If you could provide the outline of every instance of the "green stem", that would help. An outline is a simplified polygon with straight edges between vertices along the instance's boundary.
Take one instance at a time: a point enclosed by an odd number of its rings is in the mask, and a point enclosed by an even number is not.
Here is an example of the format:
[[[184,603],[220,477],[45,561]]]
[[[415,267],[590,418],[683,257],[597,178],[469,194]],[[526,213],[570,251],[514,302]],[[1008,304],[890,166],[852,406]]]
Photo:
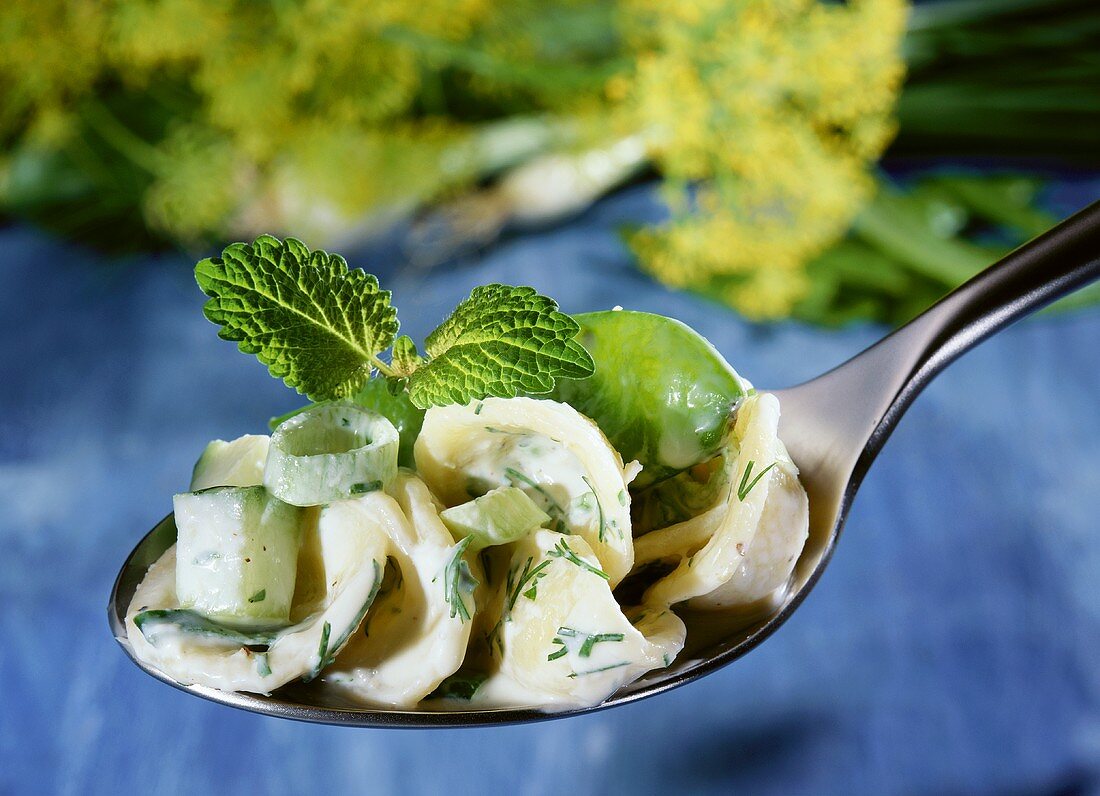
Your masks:
[[[377,355],[371,355],[369,360],[372,366],[385,376],[389,378],[395,378],[399,376],[396,370],[379,359]]]
[[[919,209],[886,185],[882,185],[876,198],[862,210],[852,227],[855,235],[917,273],[941,283],[947,287],[955,287],[989,264],[990,258],[978,248],[966,245],[956,240],[937,237],[920,214]]]
[[[114,116],[105,106],[97,102],[91,102],[83,108],[83,118],[102,140],[134,164],[157,177],[164,173],[168,165],[162,153],[134,133]]]

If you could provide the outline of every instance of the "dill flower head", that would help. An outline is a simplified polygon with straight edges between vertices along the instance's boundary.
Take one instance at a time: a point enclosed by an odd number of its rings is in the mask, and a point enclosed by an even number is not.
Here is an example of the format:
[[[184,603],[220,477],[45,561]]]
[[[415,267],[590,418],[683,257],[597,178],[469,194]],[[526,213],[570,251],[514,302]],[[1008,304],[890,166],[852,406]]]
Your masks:
[[[645,131],[652,156],[669,185],[673,217],[667,224],[636,234],[631,242],[644,267],[663,281],[676,286],[702,288],[725,299],[752,318],[785,316],[808,287],[803,264],[838,239],[872,192],[870,167],[893,137],[892,110],[904,76],[899,47],[905,28],[906,6],[903,0],[852,0],[845,4],[795,0],[700,0],[671,4],[655,0],[626,0],[623,28],[637,56],[632,74],[615,78],[608,90],[626,124]],[[683,195],[688,185],[699,183],[690,200]]]

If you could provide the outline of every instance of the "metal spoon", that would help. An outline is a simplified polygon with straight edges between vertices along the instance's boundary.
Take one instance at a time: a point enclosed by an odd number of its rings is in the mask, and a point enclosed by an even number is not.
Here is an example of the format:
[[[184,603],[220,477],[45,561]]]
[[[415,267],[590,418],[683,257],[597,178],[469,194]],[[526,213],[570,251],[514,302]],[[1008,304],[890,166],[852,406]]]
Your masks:
[[[712,672],[747,653],[779,628],[808,595],[830,559],[854,496],[868,468],[906,409],[929,381],[958,356],[1016,320],[1100,277],[1100,205],[1099,201],[1021,247],[970,280],[913,321],[839,367],[798,387],[777,391],[783,413],[781,435],[799,469],[810,500],[810,535],[784,595],[755,616],[680,612],[688,626],[688,646],[670,668],[653,672],[596,706],[551,714],[525,708],[452,712],[373,710],[350,704],[318,682],[288,685],[268,697],[181,684],[132,656],[124,623],[126,610],[149,565],[176,540],[173,517],[166,517],[139,543],[124,564],[113,589],[107,613],[117,641],[141,669],[172,686],[209,700],[259,713],[310,722],[372,727],[442,727],[518,723],[580,714],[633,702],[672,689]]]

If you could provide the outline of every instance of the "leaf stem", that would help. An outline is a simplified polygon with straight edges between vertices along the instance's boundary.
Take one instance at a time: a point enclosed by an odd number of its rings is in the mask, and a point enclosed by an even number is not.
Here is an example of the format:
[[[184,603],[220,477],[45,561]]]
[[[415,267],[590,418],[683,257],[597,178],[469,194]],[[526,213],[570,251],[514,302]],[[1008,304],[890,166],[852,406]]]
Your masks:
[[[399,375],[397,371],[379,359],[377,355],[371,355],[369,359],[372,366],[385,376],[389,378],[395,378]]]

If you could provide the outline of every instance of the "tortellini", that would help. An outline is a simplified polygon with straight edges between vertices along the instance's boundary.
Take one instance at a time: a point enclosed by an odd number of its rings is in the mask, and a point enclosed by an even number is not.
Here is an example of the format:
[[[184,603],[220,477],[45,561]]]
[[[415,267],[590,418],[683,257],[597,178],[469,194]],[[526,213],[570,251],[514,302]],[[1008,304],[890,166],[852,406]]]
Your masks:
[[[497,671],[474,696],[474,704],[520,704],[552,707],[596,704],[646,672],[667,665],[684,646],[685,625],[670,610],[639,612],[638,626],[631,623],[612,594],[608,578],[594,552],[583,538],[540,529],[515,544],[503,587],[499,590],[492,615],[495,621],[486,638]]]
[[[416,471],[401,469],[392,480],[361,496],[307,509],[288,628],[235,630],[180,607],[177,597],[175,546],[154,563],[135,593],[126,621],[135,656],[180,681],[226,690],[267,693],[295,679],[316,680],[351,703],[380,708],[453,707],[444,698],[459,699],[463,709],[528,706],[551,710],[596,704],[648,672],[670,665],[684,648],[687,632],[675,606],[710,609],[758,606],[783,590],[808,534],[808,505],[795,468],[778,436],[779,406],[774,395],[753,393],[741,399],[719,454],[640,491],[635,512],[642,536],[632,537],[630,485],[640,465],[624,461],[595,423],[567,404],[532,398],[489,398],[465,405],[429,408],[413,449]],[[531,523],[495,540],[472,545],[474,529],[444,524],[440,511],[467,503],[505,485],[518,488],[538,506]],[[612,590],[630,574],[627,591],[648,578],[640,604],[621,606]],[[212,472],[222,465],[218,446],[205,466]]]
[[[394,567],[390,585],[378,598],[362,627],[321,678],[362,704],[412,708],[461,666],[472,629],[473,594],[453,593],[448,601],[447,566],[460,566],[455,557],[462,554],[438,516],[438,506],[422,480],[402,470],[391,489],[400,510],[387,515],[388,554]],[[462,600],[469,618],[459,611],[456,601]],[[480,570],[475,557],[473,575],[476,580]]]
[[[418,473],[447,507],[463,503],[501,486],[514,486],[526,492],[551,518],[550,529],[582,537],[595,552],[614,587],[632,570],[634,555],[631,532],[628,485],[640,469],[633,463],[626,466],[595,423],[568,405],[548,400],[490,398],[464,406],[434,407],[427,412],[414,450]]]
[[[233,631],[180,607],[176,594],[176,546],[172,546],[150,569],[135,593],[126,618],[128,638],[137,657],[181,682],[225,690],[267,693],[295,679],[315,677],[346,643],[371,606],[381,583],[388,544],[385,525],[401,521],[399,507],[391,497],[375,492],[358,499],[334,503],[321,509],[319,519],[306,530],[300,554],[290,626],[276,631]]]
[[[797,477],[797,470],[778,437],[779,401],[771,394],[757,394],[746,399],[738,409],[733,442],[737,447],[720,502],[699,515],[638,538],[637,555],[639,565],[662,560],[679,561],[675,569],[652,586],[645,596],[646,601],[670,605],[686,601],[694,608],[725,608],[748,605],[772,596],[785,585],[808,535],[808,498]]]

